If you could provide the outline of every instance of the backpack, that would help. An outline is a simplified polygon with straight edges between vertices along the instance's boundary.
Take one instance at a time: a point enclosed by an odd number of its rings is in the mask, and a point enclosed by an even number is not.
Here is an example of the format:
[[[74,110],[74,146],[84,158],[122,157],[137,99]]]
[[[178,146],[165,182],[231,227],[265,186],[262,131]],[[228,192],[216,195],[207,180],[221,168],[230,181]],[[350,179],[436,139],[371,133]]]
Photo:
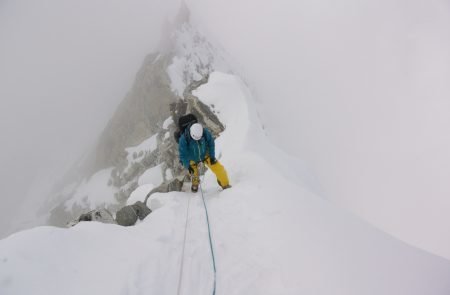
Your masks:
[[[185,115],[180,117],[178,121],[178,130],[174,132],[174,137],[176,142],[178,143],[181,136],[185,132],[186,128],[188,128],[192,125],[199,122],[196,116],[192,114],[187,114]]]

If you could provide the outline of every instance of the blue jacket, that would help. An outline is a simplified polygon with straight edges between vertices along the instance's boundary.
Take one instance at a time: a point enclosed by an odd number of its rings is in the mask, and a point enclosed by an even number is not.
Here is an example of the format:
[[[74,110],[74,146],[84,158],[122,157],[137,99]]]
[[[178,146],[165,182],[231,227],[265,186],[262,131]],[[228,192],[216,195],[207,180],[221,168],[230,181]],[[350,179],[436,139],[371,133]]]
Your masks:
[[[189,128],[186,128],[184,133],[180,136],[179,143],[179,150],[180,160],[182,164],[185,168],[189,168],[191,160],[197,163],[205,160],[208,155],[211,159],[215,159],[215,146],[214,139],[210,132],[207,128],[203,128],[203,135],[201,139],[197,141],[191,138],[189,132]]]

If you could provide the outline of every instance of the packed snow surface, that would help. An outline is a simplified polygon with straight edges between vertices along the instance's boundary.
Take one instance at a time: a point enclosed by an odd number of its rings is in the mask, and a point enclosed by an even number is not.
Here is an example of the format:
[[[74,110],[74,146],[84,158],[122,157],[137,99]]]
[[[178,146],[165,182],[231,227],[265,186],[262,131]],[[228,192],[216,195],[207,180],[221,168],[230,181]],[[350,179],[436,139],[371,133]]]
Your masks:
[[[374,228],[313,194],[302,185],[285,176],[292,165],[284,154],[267,143],[253,111],[249,89],[235,76],[214,72],[207,83],[195,92],[206,104],[213,104],[226,129],[217,141],[219,159],[227,169],[233,188],[223,191],[218,188],[214,175],[208,172],[202,182],[202,188],[208,209],[217,270],[217,294],[255,294],[288,294],[397,295],[450,294],[450,262],[409,246]],[[178,285],[182,294],[212,294],[213,272],[205,213],[200,193],[174,192],[153,195],[148,202],[153,211],[144,221],[133,227],[86,222],[69,229],[41,227],[18,233],[0,241],[0,295],[32,294],[54,295],[69,294],[177,294]],[[136,193],[136,199],[146,189],[140,187]],[[282,172],[274,163],[285,166]]]

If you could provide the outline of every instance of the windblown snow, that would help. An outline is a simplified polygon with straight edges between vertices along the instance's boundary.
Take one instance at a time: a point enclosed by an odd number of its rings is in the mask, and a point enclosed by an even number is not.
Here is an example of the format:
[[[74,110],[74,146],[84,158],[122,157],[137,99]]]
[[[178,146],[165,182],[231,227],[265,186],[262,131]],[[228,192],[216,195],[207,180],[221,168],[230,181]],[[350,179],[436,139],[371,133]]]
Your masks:
[[[202,187],[208,209],[217,270],[217,294],[293,294],[397,295],[450,294],[450,262],[407,245],[376,229],[345,211],[325,201],[306,189],[304,185],[284,176],[288,170],[299,171],[281,151],[273,147],[266,141],[253,107],[251,94],[243,82],[236,76],[214,71],[207,84],[200,87],[195,93],[206,104],[213,105],[218,116],[226,126],[226,130],[216,141],[218,157],[228,171],[233,188],[223,191],[218,188],[214,175],[207,171]],[[91,222],[86,222],[69,229],[41,227],[17,233],[0,241],[0,295],[33,294],[37,295],[86,294],[176,294],[179,285],[182,294],[212,294],[213,273],[205,213],[200,193],[179,192],[153,195],[148,203],[153,211],[145,220],[133,227],[127,227]],[[137,201],[154,185],[142,183],[133,196]],[[182,256],[186,228],[184,259]]]
[[[167,72],[170,78],[172,91],[183,98],[183,93],[187,86],[193,81],[198,81],[213,69],[219,69],[226,72],[230,70],[223,56],[226,56],[226,54],[210,44],[196,29],[186,22],[180,29],[175,32],[173,38],[175,50],[178,54],[172,59],[172,64],[168,67]]]

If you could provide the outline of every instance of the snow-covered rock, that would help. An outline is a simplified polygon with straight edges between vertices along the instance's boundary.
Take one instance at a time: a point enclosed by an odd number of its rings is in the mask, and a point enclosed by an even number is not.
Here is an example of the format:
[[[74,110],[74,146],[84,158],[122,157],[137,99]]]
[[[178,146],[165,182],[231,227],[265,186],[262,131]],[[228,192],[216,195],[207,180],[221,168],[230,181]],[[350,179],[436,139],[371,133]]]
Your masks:
[[[274,148],[266,139],[254,112],[249,91],[238,77],[221,73],[213,73],[208,83],[197,90],[196,94],[208,104],[220,105],[225,101],[219,117],[228,126],[216,144],[221,153],[220,160],[228,171],[233,188],[223,191],[219,189],[214,176],[208,171],[201,184],[208,210],[217,272],[217,294],[316,294],[377,295],[381,294],[410,295],[447,295],[450,291],[450,262],[403,243],[369,225],[346,211],[323,200],[300,183],[294,182],[284,176],[271,161],[285,161],[288,157]],[[155,205],[153,213],[135,227],[125,228],[107,224],[85,223],[66,230],[49,227],[42,227],[18,233],[0,241],[0,294],[78,294],[88,292],[102,294],[176,294],[179,285],[182,294],[212,294],[214,279],[205,213],[200,193],[171,192],[166,194],[154,193],[149,201]]]
[[[225,59],[225,54],[211,44],[188,21],[188,14],[181,13],[180,23],[174,23],[166,35],[165,42],[158,51],[147,56],[130,91],[119,106],[100,137],[96,146],[59,184],[40,210],[50,215],[48,224],[59,226],[87,211],[102,206],[114,211],[123,206],[134,191],[142,185],[151,184],[155,187],[185,173],[178,160],[178,151],[172,135],[175,131],[178,118],[188,112],[193,112],[198,116],[200,121],[210,128],[216,137],[224,128],[213,112],[192,93],[197,88],[208,81],[208,76],[211,71],[220,69],[230,71]]]

